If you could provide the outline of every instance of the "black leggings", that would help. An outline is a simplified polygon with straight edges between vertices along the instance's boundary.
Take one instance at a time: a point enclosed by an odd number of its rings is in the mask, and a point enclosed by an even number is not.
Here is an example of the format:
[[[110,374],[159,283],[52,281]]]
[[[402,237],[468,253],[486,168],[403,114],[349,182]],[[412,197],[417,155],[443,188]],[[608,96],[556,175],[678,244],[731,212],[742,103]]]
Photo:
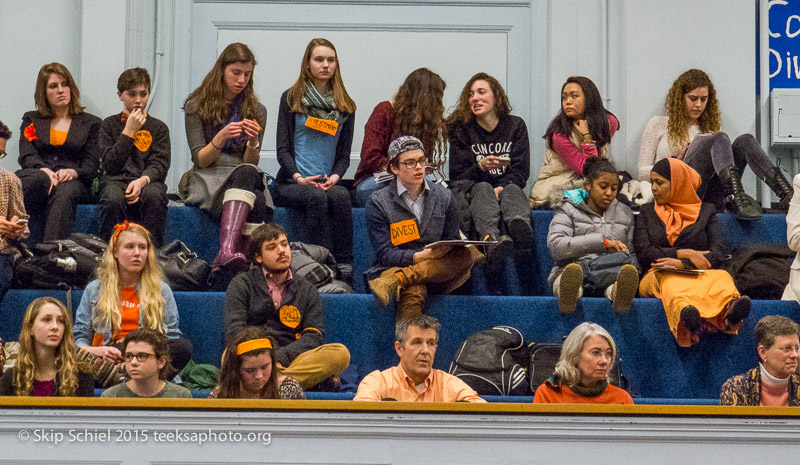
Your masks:
[[[771,160],[751,134],[744,134],[737,137],[732,144],[727,134],[720,132],[710,137],[695,138],[687,152],[684,161],[700,174],[702,183],[696,194],[705,202],[714,203],[719,211],[724,211],[724,192],[718,174],[724,169],[730,166],[735,166],[741,175],[746,165],[750,167],[759,178],[764,179],[769,170],[775,166]]]
[[[335,185],[327,191],[314,186],[293,183],[277,184],[276,205],[301,209],[305,216],[305,232],[308,242],[326,247],[331,251],[338,264],[351,264],[353,260],[353,223],[351,197],[349,191],[341,185]]]

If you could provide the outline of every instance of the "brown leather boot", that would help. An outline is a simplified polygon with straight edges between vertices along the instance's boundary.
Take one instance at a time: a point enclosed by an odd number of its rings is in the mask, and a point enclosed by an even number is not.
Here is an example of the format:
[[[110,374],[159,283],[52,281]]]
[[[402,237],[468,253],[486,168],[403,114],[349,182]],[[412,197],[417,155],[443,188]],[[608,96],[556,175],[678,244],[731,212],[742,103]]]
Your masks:
[[[382,306],[388,306],[392,296],[399,298],[399,293],[402,283],[401,274],[398,270],[398,272],[383,276],[377,278],[369,281],[369,286],[377,301],[381,303]]]

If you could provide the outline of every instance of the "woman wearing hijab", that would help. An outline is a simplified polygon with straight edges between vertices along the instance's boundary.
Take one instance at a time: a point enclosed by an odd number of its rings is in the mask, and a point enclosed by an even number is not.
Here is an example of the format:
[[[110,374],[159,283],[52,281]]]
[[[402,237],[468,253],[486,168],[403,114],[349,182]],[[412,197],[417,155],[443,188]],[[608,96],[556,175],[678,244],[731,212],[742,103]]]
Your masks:
[[[651,267],[641,280],[639,290],[641,297],[654,297],[662,299],[670,328],[679,346],[689,347],[697,343],[701,333],[721,331],[735,335],[750,311],[750,299],[739,294],[730,275],[723,268],[725,258],[723,233],[716,220],[713,204],[702,203],[696,192],[701,183],[700,174],[685,163],[675,158],[666,158],[657,162],[650,173],[654,202],[643,205],[636,221],[634,244],[640,264]]]

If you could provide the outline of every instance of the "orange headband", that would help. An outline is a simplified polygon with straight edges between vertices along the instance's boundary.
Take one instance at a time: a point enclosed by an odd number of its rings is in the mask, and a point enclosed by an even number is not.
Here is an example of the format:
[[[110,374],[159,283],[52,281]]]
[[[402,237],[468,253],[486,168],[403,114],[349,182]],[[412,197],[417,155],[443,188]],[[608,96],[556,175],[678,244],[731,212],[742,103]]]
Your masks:
[[[115,230],[112,237],[112,247],[116,245],[117,238],[121,232],[126,230],[131,227],[135,226],[146,229],[139,225],[140,224],[130,222],[126,219],[123,224],[115,224]]]
[[[260,349],[272,349],[272,345],[269,339],[264,338],[262,339],[256,339],[243,342],[237,345],[236,351],[237,355],[241,355],[248,352]]]

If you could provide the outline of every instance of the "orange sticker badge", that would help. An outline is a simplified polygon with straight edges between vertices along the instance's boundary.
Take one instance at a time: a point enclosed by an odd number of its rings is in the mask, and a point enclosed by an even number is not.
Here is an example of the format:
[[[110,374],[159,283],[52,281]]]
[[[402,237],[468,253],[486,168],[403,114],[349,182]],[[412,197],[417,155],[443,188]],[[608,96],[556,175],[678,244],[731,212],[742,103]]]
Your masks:
[[[297,307],[292,305],[286,305],[280,308],[279,315],[280,321],[286,326],[292,328],[296,328],[299,326],[301,319],[301,315]]]
[[[394,223],[390,225],[391,241],[394,246],[396,246],[416,240],[420,238],[419,231],[415,219],[410,219]]]
[[[330,135],[335,136],[337,132],[338,128],[338,122],[331,120],[322,119],[309,116],[306,120],[305,125],[310,128],[317,130]]]
[[[150,132],[145,130],[140,130],[135,133],[134,138],[134,144],[138,150],[142,152],[146,152],[150,147],[152,143],[152,137]]]

